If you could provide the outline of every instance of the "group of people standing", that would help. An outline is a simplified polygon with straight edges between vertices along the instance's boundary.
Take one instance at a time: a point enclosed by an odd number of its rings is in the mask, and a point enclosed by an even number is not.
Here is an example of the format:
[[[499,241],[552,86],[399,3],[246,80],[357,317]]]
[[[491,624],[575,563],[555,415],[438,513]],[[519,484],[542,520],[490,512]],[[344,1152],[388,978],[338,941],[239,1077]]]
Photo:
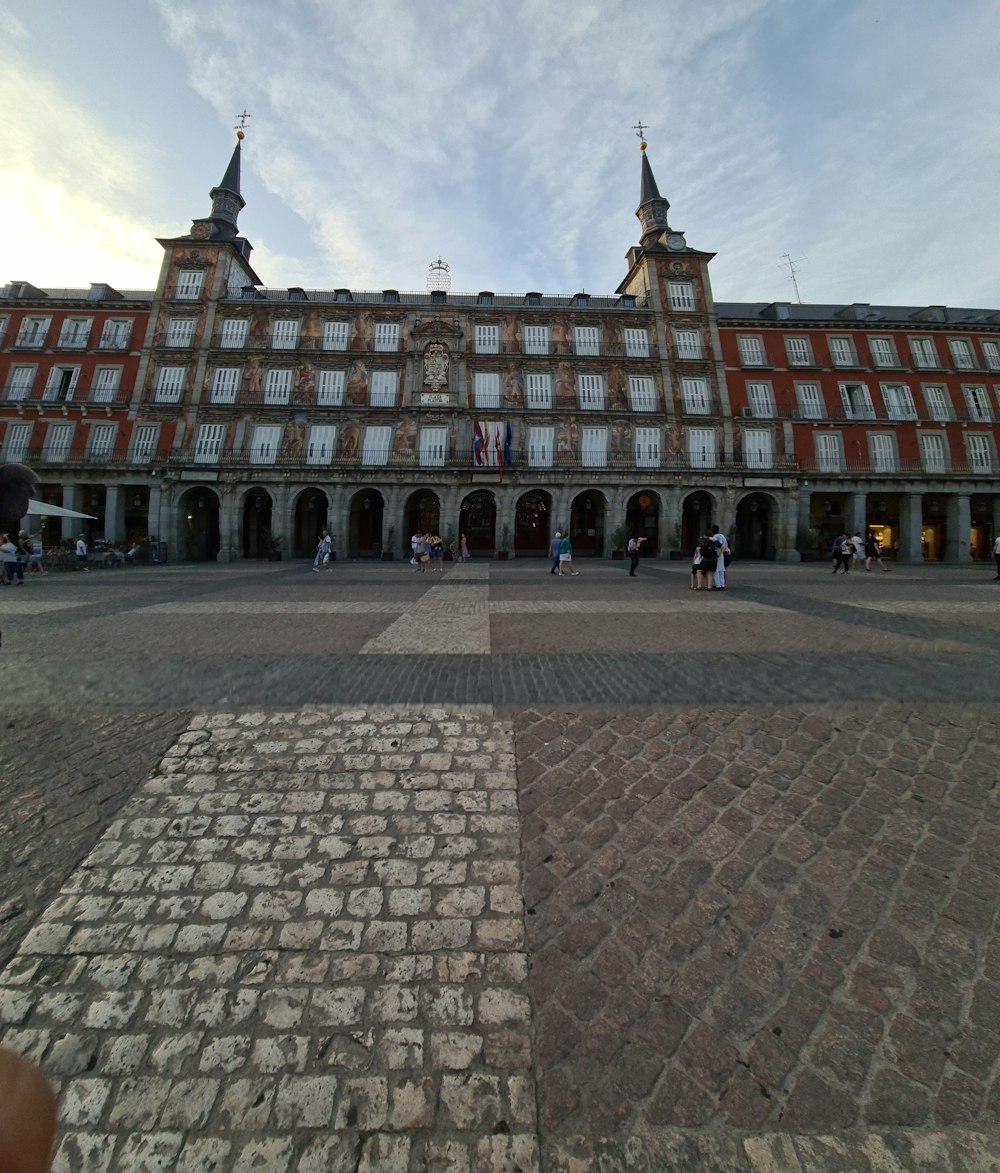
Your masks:
[[[429,564],[438,571],[444,572],[444,555],[445,551],[444,542],[440,535],[427,533],[414,533],[411,537],[411,564],[420,572],[425,572]]]
[[[710,532],[700,537],[692,558],[690,590],[727,590],[727,570],[733,556],[726,537],[716,525],[711,527]]]
[[[864,538],[859,531],[853,536],[847,533],[842,533],[835,538],[831,551],[833,564],[832,573],[836,574],[839,570],[845,574],[850,571],[852,563],[857,569],[864,560],[866,571],[871,571],[872,562],[876,562],[883,572],[890,572],[890,568],[883,563],[881,546],[876,536],[871,532]]]
[[[15,539],[7,532],[0,532],[0,585],[23,585],[26,569],[30,572],[45,574],[40,544],[34,543],[26,531],[21,530]]]

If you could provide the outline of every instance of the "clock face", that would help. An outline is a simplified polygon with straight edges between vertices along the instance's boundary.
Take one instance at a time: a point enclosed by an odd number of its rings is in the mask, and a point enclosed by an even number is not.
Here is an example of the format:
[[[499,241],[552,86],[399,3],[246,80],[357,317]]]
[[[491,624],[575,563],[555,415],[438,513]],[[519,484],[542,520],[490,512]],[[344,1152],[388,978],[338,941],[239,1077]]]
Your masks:
[[[686,247],[686,242],[683,235],[674,233],[668,236],[667,241],[668,247],[673,250],[679,250]]]

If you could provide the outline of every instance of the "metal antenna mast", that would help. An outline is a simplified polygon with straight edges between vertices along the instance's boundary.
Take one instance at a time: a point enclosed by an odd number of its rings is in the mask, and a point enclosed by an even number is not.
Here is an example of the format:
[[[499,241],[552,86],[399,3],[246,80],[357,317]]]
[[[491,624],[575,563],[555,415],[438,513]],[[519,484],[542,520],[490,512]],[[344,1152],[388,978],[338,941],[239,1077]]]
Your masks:
[[[809,259],[807,258],[800,258],[795,262],[787,253],[782,256],[783,264],[778,267],[788,267],[790,279],[792,283],[797,303],[802,304],[802,299],[799,290],[796,275],[795,265]]]

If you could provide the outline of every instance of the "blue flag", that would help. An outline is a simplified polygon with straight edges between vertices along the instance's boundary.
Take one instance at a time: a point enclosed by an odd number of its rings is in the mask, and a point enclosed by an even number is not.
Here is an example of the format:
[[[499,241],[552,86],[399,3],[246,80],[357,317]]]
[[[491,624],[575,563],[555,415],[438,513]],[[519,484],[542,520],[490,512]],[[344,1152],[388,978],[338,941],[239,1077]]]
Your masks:
[[[505,465],[509,468],[512,464],[512,431],[511,424],[507,421],[505,432],[505,437],[503,447],[503,457]]]

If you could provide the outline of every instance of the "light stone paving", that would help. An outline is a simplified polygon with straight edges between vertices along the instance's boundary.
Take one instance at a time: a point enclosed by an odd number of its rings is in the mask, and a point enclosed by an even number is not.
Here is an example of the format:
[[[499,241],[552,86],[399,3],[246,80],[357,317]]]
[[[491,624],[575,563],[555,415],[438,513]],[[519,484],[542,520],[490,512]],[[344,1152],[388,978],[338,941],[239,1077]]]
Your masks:
[[[481,705],[454,710],[431,708],[333,709],[197,716],[30,932],[0,980],[0,1039],[42,1064],[59,1094],[61,1130],[54,1168],[58,1173],[123,1173],[149,1169],[305,1171],[538,1170],[539,1162],[520,866],[520,833],[511,727]]]
[[[485,583],[481,586],[456,587],[435,585],[410,606],[395,622],[361,647],[361,654],[413,653],[420,654],[464,654],[489,655],[491,648],[489,589]]]

